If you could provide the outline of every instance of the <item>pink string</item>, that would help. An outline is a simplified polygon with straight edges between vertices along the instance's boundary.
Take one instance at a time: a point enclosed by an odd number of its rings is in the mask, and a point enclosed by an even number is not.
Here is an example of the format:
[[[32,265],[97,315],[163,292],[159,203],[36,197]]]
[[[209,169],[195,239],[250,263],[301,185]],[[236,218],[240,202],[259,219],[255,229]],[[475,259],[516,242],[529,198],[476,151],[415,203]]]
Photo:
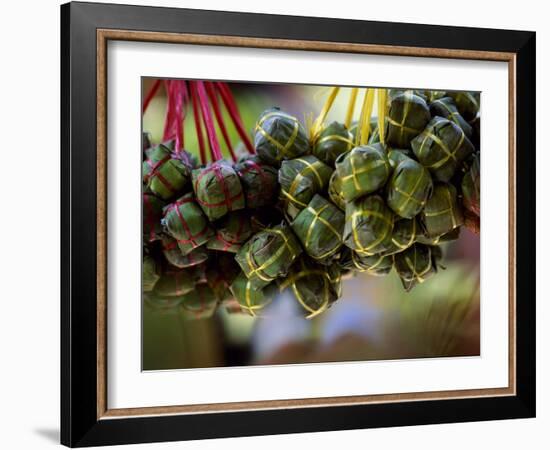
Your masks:
[[[243,123],[234,99],[229,88],[226,83],[216,82],[215,84],[220,94],[221,94],[222,100],[235,126],[240,137],[244,143],[249,152],[253,154],[255,153],[255,151],[249,136],[244,129]]]
[[[206,164],[206,156],[205,147],[203,139],[203,133],[200,119],[199,114],[198,104],[196,92],[196,87],[194,82],[190,82],[190,91],[193,108],[193,112],[194,120],[196,131],[199,147],[201,162],[202,165]]]
[[[144,114],[148,108],[150,103],[156,94],[161,84],[161,79],[156,79],[151,88],[145,98],[143,104],[142,109],[142,113]]]
[[[212,156],[215,161],[222,159],[222,155],[219,144],[210,109],[208,104],[208,100],[203,81],[196,81],[196,90],[202,113],[202,118],[204,122],[207,133],[210,148]]]
[[[236,161],[236,157],[226,128],[223,119],[219,106],[217,95],[215,91],[211,82],[205,82],[205,87],[209,98],[212,105],[213,109],[218,125],[220,129],[229,152],[233,160]]]

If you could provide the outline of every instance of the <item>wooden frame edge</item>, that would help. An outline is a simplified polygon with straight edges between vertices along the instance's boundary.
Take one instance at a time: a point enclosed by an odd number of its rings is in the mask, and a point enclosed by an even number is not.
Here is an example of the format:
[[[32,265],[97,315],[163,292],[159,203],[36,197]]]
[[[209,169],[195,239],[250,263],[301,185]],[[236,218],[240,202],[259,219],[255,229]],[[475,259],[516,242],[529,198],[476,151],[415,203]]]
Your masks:
[[[182,414],[212,413],[334,406],[346,406],[364,404],[511,396],[516,395],[516,271],[515,267],[516,223],[515,135],[516,119],[516,53],[411,47],[316,41],[303,41],[280,39],[254,38],[229,36],[120,30],[98,28],[96,32],[97,40],[97,234],[97,352],[98,356],[97,375],[97,420],[110,420],[119,418]],[[398,56],[483,60],[507,62],[509,73],[509,232],[508,242],[510,251],[509,269],[509,387],[497,388],[354,396],[240,402],[174,406],[108,409],[107,400],[107,368],[106,355],[107,337],[106,333],[107,323],[106,291],[107,285],[107,234],[106,225],[107,199],[106,195],[107,143],[107,80],[106,57],[108,40],[116,40],[262,48],[374,54]]]

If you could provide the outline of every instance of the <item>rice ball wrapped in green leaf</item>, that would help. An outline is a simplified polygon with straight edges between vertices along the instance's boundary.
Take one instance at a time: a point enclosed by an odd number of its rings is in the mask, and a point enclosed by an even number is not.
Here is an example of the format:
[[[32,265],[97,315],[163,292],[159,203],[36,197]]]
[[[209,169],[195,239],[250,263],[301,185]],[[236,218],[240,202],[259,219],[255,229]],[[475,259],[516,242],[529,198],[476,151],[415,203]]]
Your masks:
[[[426,128],[422,133],[412,140],[411,145],[414,153],[420,163],[428,169],[436,180],[446,182],[450,180],[459,166],[474,150],[473,146],[460,127],[448,120],[440,117],[436,117],[430,121]]]
[[[371,275],[378,276],[384,276],[388,274],[393,267],[393,256],[375,255],[368,256],[364,255],[360,255],[351,249],[346,249],[342,254],[341,259],[338,263],[342,268],[359,272],[365,272]]]
[[[184,319],[191,320],[204,319],[212,317],[218,305],[218,300],[213,291],[207,283],[201,283],[196,285],[194,289],[183,296],[179,307],[181,314]]]
[[[142,286],[143,292],[149,292],[153,290],[160,277],[160,269],[155,259],[150,256],[146,255],[143,260],[142,273]]]
[[[243,189],[238,176],[231,164],[224,160],[220,160],[211,164],[204,168],[195,170],[192,173],[194,191],[196,200],[210,221],[214,221],[222,217],[229,212],[239,210],[245,208],[245,201]]]
[[[214,237],[207,242],[207,249],[236,253],[252,234],[252,229],[249,214],[244,211],[236,211],[228,214],[215,223],[216,233]]]
[[[353,136],[344,124],[335,121],[323,129],[319,134],[315,140],[312,153],[320,160],[330,166],[334,166],[335,161],[340,154],[348,152],[353,146]]]
[[[391,99],[387,119],[387,126],[386,141],[388,145],[398,148],[405,148],[409,147],[411,140],[420,134],[430,120],[430,114],[428,106],[424,99],[409,89],[397,95]]]
[[[424,207],[433,189],[433,184],[431,176],[427,169],[411,158],[403,157],[394,170],[387,188],[387,204],[396,214],[403,218],[410,219],[414,218]]]
[[[450,97],[445,97],[433,101],[430,105],[430,113],[434,116],[439,116],[447,119],[453,122],[460,127],[467,137],[471,139],[473,130],[471,125],[461,116],[452,98]]]
[[[273,282],[265,286],[257,286],[247,278],[242,271],[234,280],[230,287],[230,290],[238,302],[241,309],[253,316],[257,316],[261,311],[264,308],[274,299],[278,292],[277,285]]]
[[[249,280],[256,286],[264,286],[279,277],[286,275],[290,267],[294,261],[302,252],[302,248],[298,240],[288,225],[283,223],[272,228],[266,229],[257,233],[248,240],[240,249],[235,258],[237,262]]]
[[[379,195],[372,195],[362,197],[346,204],[346,221],[343,239],[346,246],[354,250],[361,255],[371,255],[378,254],[391,248],[391,241],[393,229],[393,214]]]
[[[434,187],[433,194],[427,202],[424,209],[419,216],[427,237],[431,238],[443,235],[462,225],[464,221],[461,209],[458,204],[456,188],[452,185],[447,183],[437,183]]]
[[[305,154],[309,152],[309,142],[306,130],[303,126],[295,117],[283,112],[278,108],[271,108],[262,113],[255,127],[254,145],[258,155],[263,161],[278,168],[282,160],[293,159]]]
[[[454,91],[450,91],[446,94],[453,99],[455,103],[458,110],[464,119],[469,122],[474,120],[479,111],[480,107],[480,93],[478,92]]]
[[[161,221],[165,202],[151,193],[142,193],[143,205],[143,242],[152,242],[160,238],[162,231]]]
[[[290,160],[283,161],[278,176],[279,182],[281,186],[281,195],[283,203],[283,209],[285,213],[290,219],[294,219],[299,212],[304,208],[306,208],[309,202],[315,194],[324,191],[328,185],[333,169],[311,154],[306,156]]]
[[[341,180],[342,192],[343,198],[348,202],[377,190],[385,184],[391,172],[391,167],[385,149],[380,143],[376,144],[356,147],[349,152],[340,156],[336,162],[336,169]]]
[[[439,247],[420,244],[416,243],[405,251],[394,255],[394,262],[396,270],[399,275],[405,290],[409,291],[418,284],[423,282],[437,272],[441,266],[439,262],[442,256],[441,250]]]
[[[182,191],[190,179],[189,168],[184,165],[182,161],[172,156],[170,149],[162,144],[153,148],[149,154],[149,158],[143,162],[143,180],[147,187],[156,195],[165,200],[171,199]]]
[[[176,240],[170,236],[166,235],[162,235],[162,252],[167,261],[173,266],[180,268],[186,268],[201,264],[206,261],[208,257],[208,253],[205,246],[197,247],[190,252],[184,255],[180,249]]]
[[[480,217],[480,155],[478,151],[474,156],[469,170],[464,174],[461,185],[462,193],[463,197],[462,202],[465,208]]]
[[[416,219],[403,219],[395,220],[392,235],[391,244],[390,248],[381,253],[382,256],[387,255],[392,255],[404,251],[415,243],[417,239],[417,235],[421,233],[421,231]]]
[[[206,282],[206,267],[204,264],[182,269],[171,267],[166,269],[162,274],[160,278],[157,282],[154,289],[155,294],[161,297],[168,297],[181,296],[193,290],[196,284]]]
[[[262,161],[258,156],[255,155],[244,158],[235,165],[235,170],[237,173],[244,191],[246,207],[251,209],[273,204],[279,191],[278,176],[278,170]]]
[[[292,292],[306,315],[306,319],[310,319],[322,313],[334,302],[341,296],[341,281],[340,272],[335,265],[328,267],[316,263],[306,257],[301,257],[293,266],[287,278],[281,283],[280,287],[281,291],[289,288]]]
[[[163,223],[168,234],[178,241],[178,246],[183,255],[189,254],[192,250],[204,244],[213,237],[214,233],[201,209],[195,202],[191,193],[185,195],[164,209],[164,216]]]
[[[346,202],[342,194],[342,187],[341,180],[338,174],[338,170],[335,170],[332,175],[329,181],[328,193],[331,201],[340,209],[343,211],[345,211]]]
[[[306,208],[299,213],[291,225],[293,230],[303,246],[307,254],[318,262],[327,260],[336,254],[343,244],[342,239],[345,222],[345,214],[329,201],[317,194],[312,199]]]

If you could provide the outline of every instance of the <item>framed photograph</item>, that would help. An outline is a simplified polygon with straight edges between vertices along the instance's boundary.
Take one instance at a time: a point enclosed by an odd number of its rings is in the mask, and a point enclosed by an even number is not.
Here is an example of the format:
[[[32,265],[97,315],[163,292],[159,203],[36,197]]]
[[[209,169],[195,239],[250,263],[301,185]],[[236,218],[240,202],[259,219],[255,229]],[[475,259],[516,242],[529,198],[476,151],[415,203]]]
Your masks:
[[[535,417],[535,33],[531,32],[70,2],[61,7],[62,219],[61,442],[71,447]]]

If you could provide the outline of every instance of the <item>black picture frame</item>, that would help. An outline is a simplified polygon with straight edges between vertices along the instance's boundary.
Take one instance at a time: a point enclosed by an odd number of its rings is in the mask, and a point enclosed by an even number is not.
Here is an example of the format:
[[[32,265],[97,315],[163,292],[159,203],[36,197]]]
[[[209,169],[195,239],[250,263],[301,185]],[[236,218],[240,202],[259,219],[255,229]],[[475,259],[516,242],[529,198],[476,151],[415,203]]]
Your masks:
[[[61,307],[61,443],[72,447],[320,431],[535,417],[535,166],[535,32],[317,18],[89,3],[62,4],[61,16]],[[316,41],[514,53],[515,57],[516,116],[515,120],[516,262],[516,395],[507,396],[332,406],[200,414],[185,414],[116,418],[98,418],[97,367],[98,355],[97,312],[97,172],[96,105],[97,95],[96,62],[98,29],[134,30],[167,33],[185,33],[308,41]]]

